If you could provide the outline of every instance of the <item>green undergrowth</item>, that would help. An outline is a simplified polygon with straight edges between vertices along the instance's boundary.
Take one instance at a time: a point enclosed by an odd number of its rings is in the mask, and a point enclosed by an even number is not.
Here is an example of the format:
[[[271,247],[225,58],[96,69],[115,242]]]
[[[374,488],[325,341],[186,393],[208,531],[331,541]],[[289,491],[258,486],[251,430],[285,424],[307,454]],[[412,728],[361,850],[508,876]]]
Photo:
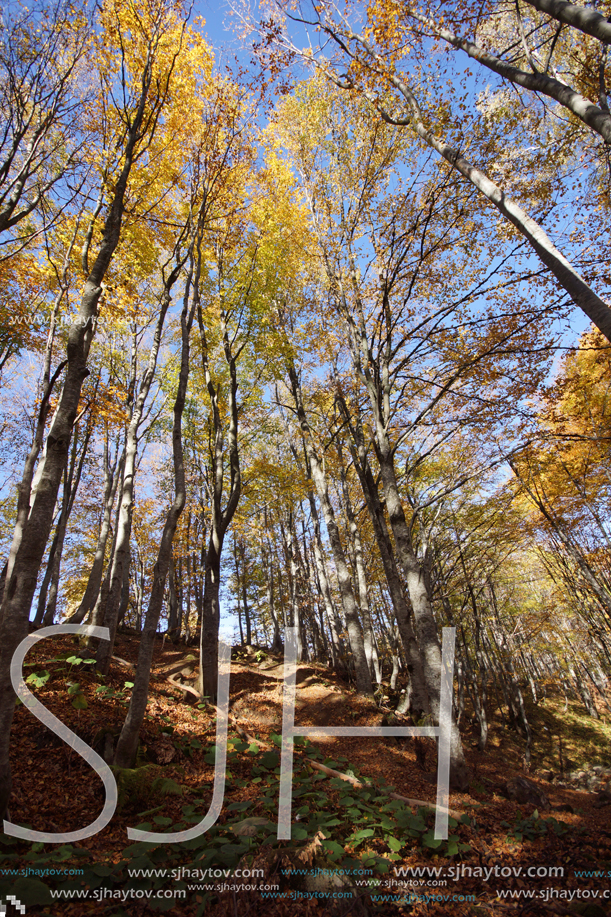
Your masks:
[[[563,835],[569,831],[569,826],[553,817],[545,818],[541,817],[536,809],[531,816],[523,816],[519,810],[513,823],[502,821],[500,826],[508,829],[508,840],[519,842],[524,840],[533,841],[548,834]]]
[[[588,770],[597,765],[611,768],[611,724],[606,723],[604,714],[598,721],[587,714],[582,704],[570,699],[567,706],[563,695],[558,694],[556,690],[550,691],[536,705],[525,687],[523,693],[526,711],[533,735],[532,753],[532,766],[538,770],[550,771],[558,775],[577,770]],[[511,743],[516,746],[516,751],[523,751],[523,743],[515,733],[504,730],[504,736],[511,735]]]
[[[456,857],[470,849],[466,839],[475,826],[465,815],[461,824],[451,817],[447,841],[434,838],[434,813],[424,808],[414,812],[402,802],[389,797],[394,788],[370,781],[360,788],[338,778],[330,778],[308,766],[311,759],[358,777],[358,772],[344,759],[328,760],[305,739],[295,738],[291,840],[277,840],[280,750],[263,751],[257,746],[232,737],[229,742],[224,803],[219,822],[193,840],[177,843],[135,842],[124,847],[119,862],[95,863],[89,850],[69,845],[30,844],[0,835],[3,870],[31,868],[30,877],[7,878],[6,870],[0,877],[0,895],[13,894],[28,907],[39,905],[39,913],[52,917],[50,889],[67,891],[81,889],[186,890],[194,878],[181,870],[231,870],[250,868],[256,855],[258,865],[265,864],[266,874],[285,884],[295,879],[286,861],[350,872],[367,869],[373,889],[391,867],[416,849],[431,856]],[[160,832],[180,831],[199,823],[208,811],[209,803],[197,795],[197,788],[183,787],[163,776],[163,769],[146,766],[116,773],[125,809],[131,808],[135,815],[128,823],[141,830]],[[182,794],[185,799],[179,822],[163,814],[163,796]],[[197,915],[202,915],[214,901],[214,891],[187,891],[187,900],[198,903]],[[149,900],[150,911],[164,912],[176,907],[176,898]],[[126,917],[127,912],[113,904],[104,912],[110,917]],[[217,749],[213,745],[205,751],[206,764],[214,764]],[[148,786],[149,808],[135,813],[134,806],[141,805]],[[159,870],[160,875],[133,876],[133,870]],[[84,871],[80,876],[67,876],[65,870],[77,866]],[[257,786],[255,799],[244,799],[245,789]],[[251,827],[252,837],[241,833],[245,821]],[[35,870],[48,870],[43,881],[36,877]],[[207,782],[199,789],[209,794],[210,786]],[[279,750],[281,737],[272,737]]]

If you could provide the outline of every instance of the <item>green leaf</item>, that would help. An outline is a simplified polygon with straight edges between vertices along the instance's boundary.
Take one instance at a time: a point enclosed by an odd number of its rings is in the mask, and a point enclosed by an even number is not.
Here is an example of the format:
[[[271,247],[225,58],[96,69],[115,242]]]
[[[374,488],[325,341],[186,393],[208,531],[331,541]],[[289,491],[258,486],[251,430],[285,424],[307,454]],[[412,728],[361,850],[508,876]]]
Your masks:
[[[323,846],[331,859],[335,859],[345,854],[344,848],[334,841],[326,839],[323,843]]]
[[[151,848],[149,843],[142,841],[138,841],[125,848],[122,852],[125,859],[131,861],[137,857],[149,853]],[[149,823],[143,823],[149,827],[143,827],[143,825],[137,826],[140,830],[150,830],[151,826]]]
[[[427,847],[432,849],[436,849],[443,843],[442,839],[435,838],[431,829],[428,832],[422,835],[422,843]]]
[[[56,859],[60,861],[67,859],[74,855],[74,848],[70,845],[63,845],[56,849],[51,856],[54,860]]]
[[[424,832],[426,829],[426,824],[424,820],[419,816],[412,816],[409,812],[406,820],[408,828],[413,831],[420,832]],[[403,818],[399,820],[403,823]]]
[[[43,882],[36,878],[30,877],[18,878],[12,887],[12,894],[24,905],[28,907],[39,905],[44,905],[52,903],[54,899],[51,896],[49,888]]]
[[[243,843],[236,844],[228,843],[224,843],[220,849],[222,853],[228,856],[240,855],[248,851],[250,845]]]
[[[394,852],[398,852],[401,848],[403,846],[403,842],[392,836],[387,836],[386,841],[390,849]]]
[[[42,687],[50,679],[50,674],[46,669],[43,673],[39,674],[34,673],[30,674],[26,680],[26,684],[31,684],[38,688]]]
[[[126,681],[125,680],[124,685],[126,688],[130,689],[134,687],[134,683],[130,681]]]
[[[458,838],[452,836],[447,839],[447,856],[453,856],[457,854],[459,849],[458,844]]]
[[[215,745],[210,747],[209,751],[207,753],[204,757],[205,762],[210,765],[214,765],[216,762],[217,746]]]
[[[374,829],[370,828],[366,828],[360,830],[353,835],[352,836],[353,839],[356,840],[362,839],[373,836],[375,833]]]
[[[72,705],[75,709],[80,710],[87,709],[88,705],[87,701],[85,697],[81,692],[74,697],[72,701]]]

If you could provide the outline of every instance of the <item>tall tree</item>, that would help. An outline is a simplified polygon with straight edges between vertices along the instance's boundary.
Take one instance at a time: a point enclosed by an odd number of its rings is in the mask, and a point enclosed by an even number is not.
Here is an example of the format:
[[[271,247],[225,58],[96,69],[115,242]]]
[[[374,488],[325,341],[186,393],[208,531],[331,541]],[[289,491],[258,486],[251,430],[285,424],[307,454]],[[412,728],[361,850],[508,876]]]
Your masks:
[[[331,39],[338,50],[338,59],[327,60],[322,52],[317,55],[303,52],[286,36],[279,40],[277,30],[267,41],[280,44],[284,52],[304,58],[316,65],[334,85],[344,90],[363,95],[387,124],[409,128],[476,189],[528,243],[551,273],[559,285],[607,338],[611,341],[611,310],[604,298],[595,291],[575,266],[554,243],[542,225],[505,192],[485,171],[470,160],[461,145],[454,145],[439,133],[438,120],[442,126],[447,119],[445,113],[437,119],[419,99],[416,71],[412,74],[406,61],[408,45],[401,25],[394,13],[394,4],[372,4],[368,11],[367,29],[357,32],[333,2],[312,6],[311,17],[298,20],[315,28],[326,40]],[[284,16],[283,4],[279,3],[280,15]],[[601,109],[601,117],[607,116]]]
[[[147,150],[169,94],[174,64],[180,45],[181,28],[173,11],[162,2],[142,10],[133,4],[113,11],[106,9],[107,18],[99,38],[119,55],[119,90],[123,97],[117,115],[116,149],[107,153],[115,157],[115,168],[108,176],[108,205],[99,247],[85,281],[78,318],[69,329],[64,384],[47,439],[47,446],[37,476],[37,485],[29,513],[21,531],[16,532],[7,573],[0,628],[0,815],[6,811],[11,787],[8,745],[15,700],[10,679],[10,663],[14,650],[26,633],[29,612],[46,543],[51,527],[57,494],[65,465],[83,382],[89,371],[87,365],[103,282],[120,240],[132,167]],[[126,52],[131,42],[131,60]]]

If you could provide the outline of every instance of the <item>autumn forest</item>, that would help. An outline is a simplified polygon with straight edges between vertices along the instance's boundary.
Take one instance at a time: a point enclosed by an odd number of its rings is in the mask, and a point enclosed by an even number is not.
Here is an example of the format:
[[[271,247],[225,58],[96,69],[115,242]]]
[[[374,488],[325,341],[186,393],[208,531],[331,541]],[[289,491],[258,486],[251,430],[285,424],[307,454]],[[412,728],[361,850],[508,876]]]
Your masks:
[[[206,12],[177,0],[38,0],[6,5],[0,23],[0,406],[1,419],[0,811],[19,822],[11,797],[17,763],[9,764],[16,697],[10,660],[26,636],[57,623],[108,628],[109,639],[82,638],[77,657],[103,680],[122,657],[120,640],[129,639],[136,655],[121,723],[104,757],[116,769],[134,769],[149,704],[153,659],[161,644],[197,658],[188,703],[217,703],[219,638],[281,661],[287,627],[297,628],[298,662],[328,668],[356,695],[394,712],[383,722],[438,723],[442,627],[455,628],[454,699],[451,732],[451,788],[466,793],[473,778],[464,743],[485,755],[493,713],[513,733],[524,773],[537,763],[531,710],[548,697],[579,707],[585,722],[611,716],[611,555],[609,449],[611,438],[611,221],[610,4],[601,0],[595,9],[558,0],[316,3],[269,2],[259,8],[227,7],[235,57],[207,37]]]

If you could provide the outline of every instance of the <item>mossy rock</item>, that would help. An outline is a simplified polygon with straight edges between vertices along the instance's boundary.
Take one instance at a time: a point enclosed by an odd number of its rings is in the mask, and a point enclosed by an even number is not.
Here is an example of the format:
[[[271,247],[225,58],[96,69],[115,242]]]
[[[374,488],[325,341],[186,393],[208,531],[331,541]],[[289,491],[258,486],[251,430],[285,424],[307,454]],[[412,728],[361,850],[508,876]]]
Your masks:
[[[117,810],[121,811],[126,804],[134,808],[159,804],[166,795],[184,795],[185,788],[170,777],[164,774],[164,768],[154,764],[148,764],[141,767],[127,768],[111,767],[118,785],[118,803]]]

